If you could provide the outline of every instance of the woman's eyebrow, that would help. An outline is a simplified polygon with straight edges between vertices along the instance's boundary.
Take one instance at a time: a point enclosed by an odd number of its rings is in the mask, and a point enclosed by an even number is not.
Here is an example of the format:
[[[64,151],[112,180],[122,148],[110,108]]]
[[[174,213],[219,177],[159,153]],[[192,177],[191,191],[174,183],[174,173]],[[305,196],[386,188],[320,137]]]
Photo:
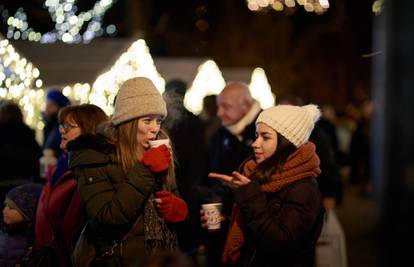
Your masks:
[[[259,132],[256,134],[260,135],[264,135],[268,134],[272,135],[272,133],[267,131],[262,131],[264,132]]]

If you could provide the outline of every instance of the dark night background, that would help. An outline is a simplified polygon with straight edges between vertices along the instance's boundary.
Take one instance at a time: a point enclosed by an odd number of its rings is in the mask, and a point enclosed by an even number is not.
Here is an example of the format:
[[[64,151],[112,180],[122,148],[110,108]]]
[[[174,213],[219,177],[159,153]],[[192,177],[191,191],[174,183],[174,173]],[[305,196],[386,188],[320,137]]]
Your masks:
[[[115,24],[118,30],[117,38],[133,38],[137,36],[145,39],[153,57],[205,57],[214,59],[219,67],[262,67],[266,72],[272,89],[279,98],[288,95],[297,95],[308,101],[320,103],[333,103],[340,109],[350,102],[357,102],[371,94],[371,57],[364,56],[372,52],[372,22],[374,15],[372,11],[372,0],[350,0],[330,1],[330,8],[322,15],[307,12],[300,6],[293,12],[277,12],[272,9],[255,13],[248,9],[244,0],[211,1],[201,0],[196,1],[184,0],[179,1],[147,0],[118,0],[112,8],[105,14],[104,25]],[[54,25],[41,0],[26,1],[22,0],[3,0],[2,3],[12,15],[18,7],[23,7],[27,14],[29,25],[39,32],[46,32],[53,29]],[[96,0],[78,0],[78,12],[90,9]],[[7,25],[1,23],[0,30],[4,35],[7,31]]]
[[[247,68],[262,67],[265,71],[277,100],[291,94],[319,104],[332,103],[338,111],[343,111],[348,103],[357,103],[367,98],[373,97],[376,109],[372,123],[372,163],[374,194],[372,199],[354,201],[347,195],[345,201],[352,212],[341,216],[347,236],[348,266],[407,266],[406,262],[411,262],[414,219],[412,205],[414,198],[414,160],[412,151],[414,131],[412,120],[414,112],[414,63],[414,27],[414,0],[385,0],[385,7],[380,15],[376,16],[372,11],[373,0],[329,0],[330,8],[323,16],[305,12],[301,6],[292,14],[270,10],[262,12],[249,11],[244,0],[191,1],[187,0],[174,1],[156,0],[119,0],[104,16],[104,25],[115,24],[118,30],[116,38],[102,37],[91,43],[92,47],[101,40],[128,40],[145,39],[154,58],[211,58],[222,68]],[[44,0],[2,0],[0,4],[6,7],[12,15],[19,6],[27,12],[30,26],[41,32],[47,32],[54,27],[46,9],[42,7]],[[90,9],[97,0],[77,0],[78,11]],[[0,21],[0,33],[5,34],[7,30],[6,24]],[[369,216],[378,211],[378,224]],[[17,48],[24,47],[19,41],[11,41]],[[62,58],[75,56],[62,53]],[[58,78],[65,79],[64,75],[59,74]],[[24,51],[29,55],[31,50]]]

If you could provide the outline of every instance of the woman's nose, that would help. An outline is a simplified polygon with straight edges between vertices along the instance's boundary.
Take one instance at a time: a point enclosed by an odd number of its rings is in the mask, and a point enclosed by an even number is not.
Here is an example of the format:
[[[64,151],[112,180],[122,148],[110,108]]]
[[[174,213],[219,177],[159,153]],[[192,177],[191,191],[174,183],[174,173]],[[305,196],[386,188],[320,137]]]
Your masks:
[[[257,138],[252,144],[251,146],[254,148],[258,148],[259,146],[259,141]]]
[[[155,120],[154,119],[151,123],[150,128],[151,132],[158,132],[160,129],[160,124]]]

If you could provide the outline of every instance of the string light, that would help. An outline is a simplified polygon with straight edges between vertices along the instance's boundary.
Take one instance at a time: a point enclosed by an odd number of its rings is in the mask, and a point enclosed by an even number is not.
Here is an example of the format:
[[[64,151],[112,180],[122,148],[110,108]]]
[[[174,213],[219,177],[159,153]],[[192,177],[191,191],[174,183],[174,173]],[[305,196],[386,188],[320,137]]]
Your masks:
[[[0,97],[6,99],[14,101],[22,107],[22,111],[24,115],[25,122],[33,128],[40,131],[44,126],[41,117],[41,112],[45,107],[44,99],[45,97],[42,88],[43,81],[39,78],[40,72],[35,66],[17,53],[8,40],[0,36]]]
[[[328,10],[329,6],[329,1],[327,0],[269,0],[246,0],[247,7],[252,11],[261,11],[267,9],[272,9],[276,11],[282,11],[286,9],[295,9],[297,5],[303,6],[304,10],[308,12],[314,12],[319,15],[324,13]]]
[[[22,8],[19,8],[13,16],[9,16],[8,10],[3,8],[1,11],[4,19],[8,26],[7,39],[20,39],[44,43],[52,43],[59,40],[66,43],[78,43],[82,42],[87,43],[93,39],[104,34],[113,35],[116,33],[116,26],[110,25],[103,30],[102,21],[105,14],[114,4],[115,0],[98,0],[90,10],[81,12],[77,15],[78,8],[76,5],[76,0],[46,0],[44,3],[45,8],[47,8],[51,18],[55,25],[54,30],[42,34],[31,27],[27,21],[27,15]],[[82,34],[81,30],[86,28]]]

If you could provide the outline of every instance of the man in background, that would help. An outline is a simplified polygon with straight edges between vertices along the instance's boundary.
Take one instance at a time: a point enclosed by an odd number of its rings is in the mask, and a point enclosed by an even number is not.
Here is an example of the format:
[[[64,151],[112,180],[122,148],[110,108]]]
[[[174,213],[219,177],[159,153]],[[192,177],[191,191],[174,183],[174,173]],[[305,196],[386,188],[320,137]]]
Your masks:
[[[221,92],[217,97],[217,104],[218,108],[217,113],[222,125],[210,138],[206,172],[204,176],[204,183],[200,190],[203,203],[216,202],[223,202],[223,207],[222,212],[225,218],[221,227],[224,229],[216,233],[208,233],[205,238],[207,266],[223,266],[221,260],[222,252],[226,236],[229,219],[234,202],[233,196],[229,187],[225,184],[217,180],[213,179],[207,177],[208,173],[213,172],[229,175],[234,171],[239,169],[239,167],[244,160],[253,154],[251,145],[255,138],[255,121],[261,110],[259,103],[252,98],[247,84],[236,81],[232,81],[227,83]]]

